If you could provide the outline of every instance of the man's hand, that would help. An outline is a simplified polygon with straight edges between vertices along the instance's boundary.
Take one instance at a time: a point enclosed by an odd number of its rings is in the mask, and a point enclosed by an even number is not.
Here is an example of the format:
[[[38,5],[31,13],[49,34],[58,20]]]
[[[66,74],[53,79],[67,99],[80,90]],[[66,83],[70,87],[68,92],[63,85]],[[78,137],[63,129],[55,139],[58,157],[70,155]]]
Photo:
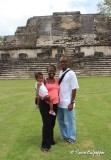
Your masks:
[[[73,108],[73,103],[70,103],[68,106],[68,110],[71,111]]]

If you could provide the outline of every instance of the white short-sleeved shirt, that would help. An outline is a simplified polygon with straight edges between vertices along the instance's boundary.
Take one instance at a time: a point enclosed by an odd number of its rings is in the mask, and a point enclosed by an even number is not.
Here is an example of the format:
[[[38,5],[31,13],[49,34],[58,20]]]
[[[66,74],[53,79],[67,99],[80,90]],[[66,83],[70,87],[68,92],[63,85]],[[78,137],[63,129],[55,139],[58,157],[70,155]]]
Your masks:
[[[67,72],[64,77],[61,83],[60,84],[60,91],[59,93],[60,101],[58,105],[60,108],[68,108],[69,103],[70,104],[72,96],[72,90],[74,89],[78,89],[79,87],[77,79],[75,72],[74,72],[71,70]],[[69,68],[67,70],[63,72],[64,71],[60,71],[59,79],[62,75],[63,74],[69,69]]]
[[[48,91],[43,82],[39,89],[39,96],[41,96],[43,98],[48,95]],[[35,85],[35,89],[37,89],[37,83],[39,82],[36,82]]]

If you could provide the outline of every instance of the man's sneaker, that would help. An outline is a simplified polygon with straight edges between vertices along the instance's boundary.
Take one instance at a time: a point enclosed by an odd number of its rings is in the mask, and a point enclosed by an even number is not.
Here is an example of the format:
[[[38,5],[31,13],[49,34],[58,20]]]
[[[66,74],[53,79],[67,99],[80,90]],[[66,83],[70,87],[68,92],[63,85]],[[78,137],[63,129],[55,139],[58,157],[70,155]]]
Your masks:
[[[61,136],[60,139],[62,140],[66,140],[66,138]]]
[[[73,144],[74,142],[74,140],[67,140],[66,143],[69,144]]]

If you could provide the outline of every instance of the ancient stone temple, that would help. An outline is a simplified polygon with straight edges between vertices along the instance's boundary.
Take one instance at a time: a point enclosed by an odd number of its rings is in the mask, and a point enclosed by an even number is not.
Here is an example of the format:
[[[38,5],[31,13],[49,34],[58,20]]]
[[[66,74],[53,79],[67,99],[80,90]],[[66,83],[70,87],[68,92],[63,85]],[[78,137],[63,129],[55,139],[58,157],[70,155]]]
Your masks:
[[[33,77],[34,71],[39,71],[46,72],[46,67],[50,64],[54,64],[57,66],[58,61],[60,57],[63,53],[67,54],[72,60],[72,67],[78,75],[83,76],[106,75],[111,75],[111,22],[105,15],[99,14],[82,14],[78,11],[76,12],[57,12],[52,15],[48,16],[41,16],[33,17],[27,20],[26,26],[18,27],[14,35],[10,36],[5,36],[0,43],[0,79],[11,78],[28,78]]]

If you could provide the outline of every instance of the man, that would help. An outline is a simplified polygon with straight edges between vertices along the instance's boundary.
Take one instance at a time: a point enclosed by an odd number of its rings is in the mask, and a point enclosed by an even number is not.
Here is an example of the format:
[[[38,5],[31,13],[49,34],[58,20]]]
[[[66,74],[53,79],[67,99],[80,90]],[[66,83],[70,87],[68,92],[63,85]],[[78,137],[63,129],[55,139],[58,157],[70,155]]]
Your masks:
[[[68,68],[68,57],[66,55],[62,55],[62,57],[60,59],[60,66],[62,70],[60,72],[59,78],[66,72],[67,72],[63,78],[60,84],[60,94],[59,92],[60,101],[58,105],[58,120],[60,128],[61,136],[61,138],[66,140],[68,144],[69,143],[73,143],[76,139],[76,131],[75,118],[75,114],[73,106],[75,105],[76,89],[78,89],[79,88],[78,83],[76,76],[76,75],[72,70]]]

